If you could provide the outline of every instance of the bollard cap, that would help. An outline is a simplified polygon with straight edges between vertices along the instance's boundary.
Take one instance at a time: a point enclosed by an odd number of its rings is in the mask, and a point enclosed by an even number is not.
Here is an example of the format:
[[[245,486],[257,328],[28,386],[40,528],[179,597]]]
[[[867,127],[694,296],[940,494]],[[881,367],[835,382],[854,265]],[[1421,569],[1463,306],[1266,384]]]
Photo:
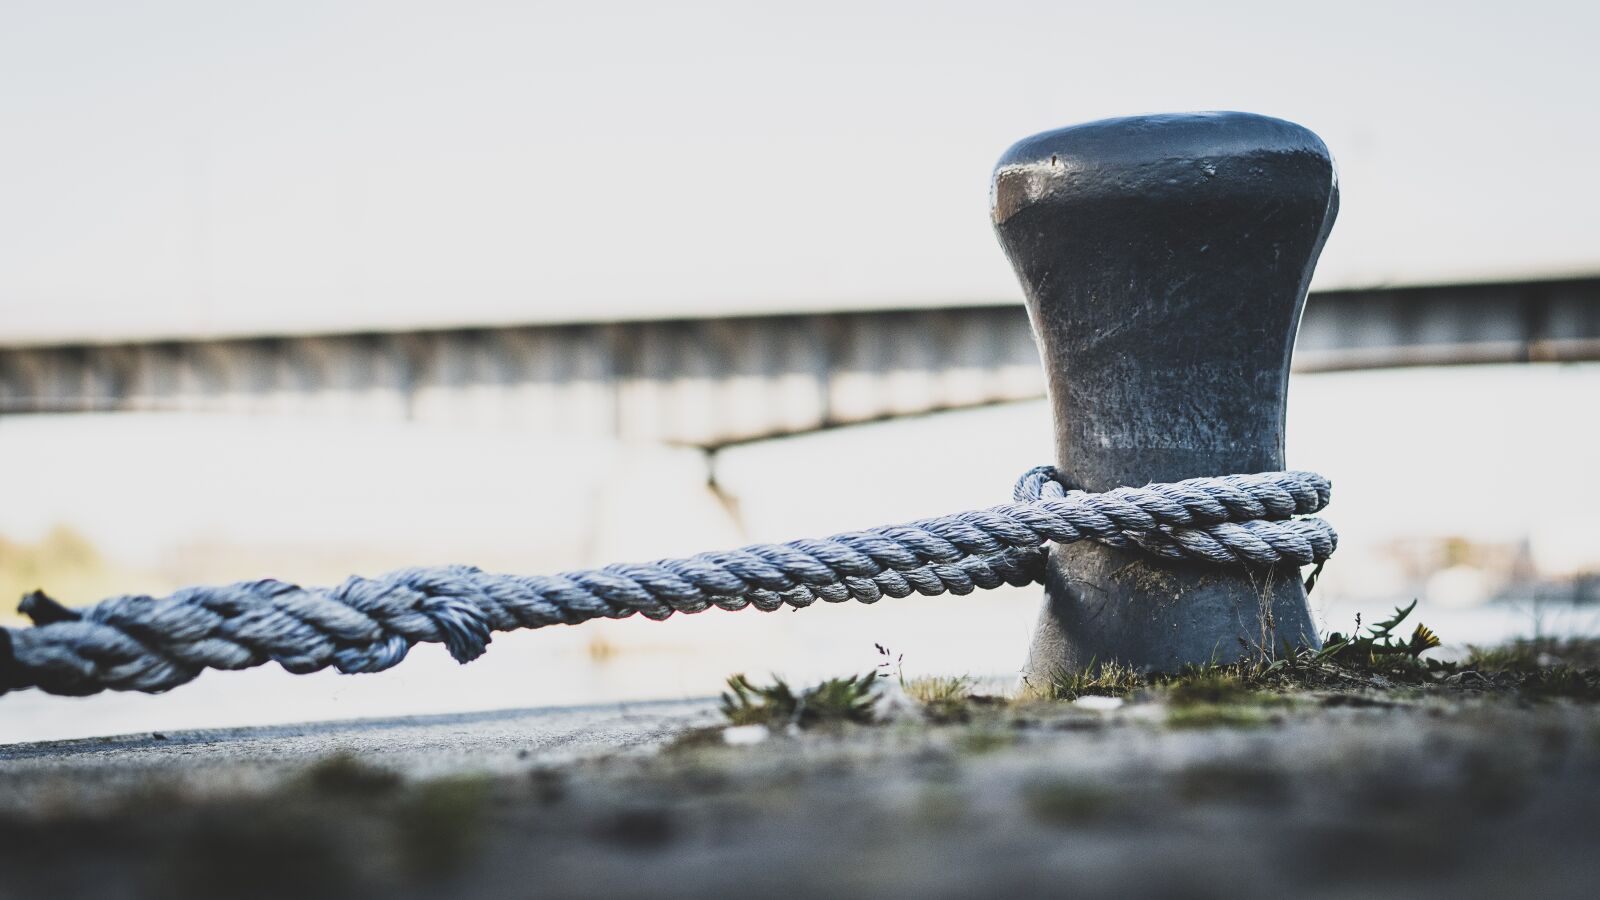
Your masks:
[[[1220,111],[1110,118],[1049,131],[1016,142],[999,160],[993,177],[991,203],[995,225],[1002,225],[1014,215],[1039,204],[1092,205],[1101,201],[1123,203],[1134,197],[1156,205],[1170,196],[1216,191],[1219,198],[1238,198],[1254,189],[1270,193],[1307,189],[1319,192],[1333,185],[1331,205],[1337,203],[1336,177],[1331,154],[1317,134],[1292,122],[1252,113]]]

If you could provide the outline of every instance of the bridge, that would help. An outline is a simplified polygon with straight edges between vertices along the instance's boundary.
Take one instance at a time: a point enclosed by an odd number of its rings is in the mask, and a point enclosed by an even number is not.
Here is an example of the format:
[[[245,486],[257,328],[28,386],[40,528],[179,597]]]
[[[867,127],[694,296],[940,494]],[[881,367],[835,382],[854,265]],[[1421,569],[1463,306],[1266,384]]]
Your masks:
[[[534,427],[555,433],[709,448],[890,418],[1042,397],[1043,379],[1027,319],[1019,302],[946,308],[325,334],[0,345],[0,414],[148,411],[316,415]],[[1600,360],[1600,276],[1546,280],[1318,292],[1309,299],[1294,362],[1301,373],[1409,366]]]

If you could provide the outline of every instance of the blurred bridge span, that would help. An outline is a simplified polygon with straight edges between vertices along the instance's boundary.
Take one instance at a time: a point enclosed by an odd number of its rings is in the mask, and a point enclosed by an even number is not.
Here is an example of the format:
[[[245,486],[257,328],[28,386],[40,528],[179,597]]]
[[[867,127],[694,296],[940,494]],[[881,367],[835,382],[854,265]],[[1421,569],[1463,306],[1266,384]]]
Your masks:
[[[187,411],[326,415],[527,426],[564,436],[598,436],[712,447],[868,421],[1042,397],[1041,372],[1025,314],[1019,304],[949,308],[580,324],[433,329],[404,332],[0,346],[0,414],[114,411]],[[1318,372],[1402,366],[1600,360],[1600,277],[1525,282],[1322,292],[1309,300],[1295,358],[1297,371]]]

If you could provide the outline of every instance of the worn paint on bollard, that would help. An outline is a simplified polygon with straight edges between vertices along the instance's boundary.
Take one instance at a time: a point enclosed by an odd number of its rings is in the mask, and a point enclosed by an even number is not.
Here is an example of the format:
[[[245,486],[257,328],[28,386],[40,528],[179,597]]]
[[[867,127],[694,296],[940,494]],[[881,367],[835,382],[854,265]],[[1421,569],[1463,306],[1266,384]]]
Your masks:
[[[1257,115],[1223,112],[1110,119],[1049,132],[1020,141],[1003,156],[994,173],[992,204],[994,227],[1025,288],[1029,313],[1044,363],[1055,422],[1057,466],[1074,486],[1096,491],[1204,476],[1283,469],[1286,389],[1294,338],[1313,270],[1338,208],[1338,188],[1331,157],[1318,136],[1292,123]],[[1031,680],[1113,659],[1145,669],[1171,671],[1189,663],[1230,662],[1255,648],[1317,642],[1299,572],[1292,567],[1246,573],[1158,560],[1137,552],[1087,542],[1051,549],[1044,608],[1026,669]]]

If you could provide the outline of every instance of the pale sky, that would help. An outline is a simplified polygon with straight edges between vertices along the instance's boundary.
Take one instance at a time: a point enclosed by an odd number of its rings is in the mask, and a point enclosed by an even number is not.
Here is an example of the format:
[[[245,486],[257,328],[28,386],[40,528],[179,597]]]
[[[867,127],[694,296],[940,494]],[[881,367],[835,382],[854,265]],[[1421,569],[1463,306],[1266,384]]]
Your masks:
[[[1020,300],[1020,294],[989,229],[986,194],[992,164],[1012,141],[1048,128],[1111,115],[1230,107],[1282,116],[1317,130],[1337,155],[1345,203],[1316,284],[1326,287],[1600,272],[1600,180],[1590,177],[1600,129],[1595,116],[1594,3],[1098,3],[1048,2],[649,3],[23,2],[0,1],[0,342],[570,320]]]

